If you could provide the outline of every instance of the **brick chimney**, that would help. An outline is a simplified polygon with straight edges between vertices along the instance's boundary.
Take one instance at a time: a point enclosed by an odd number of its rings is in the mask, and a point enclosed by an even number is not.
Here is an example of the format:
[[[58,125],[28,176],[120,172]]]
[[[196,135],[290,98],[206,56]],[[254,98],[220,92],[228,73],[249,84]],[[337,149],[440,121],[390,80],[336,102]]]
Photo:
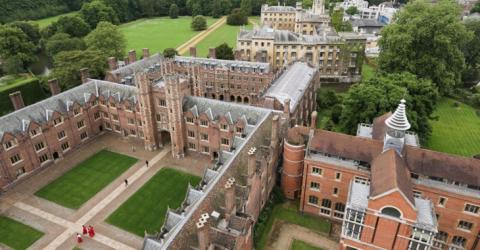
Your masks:
[[[231,216],[236,214],[236,207],[235,190],[235,186],[236,186],[234,177],[228,179],[225,185],[225,217],[227,221],[229,221]]]
[[[196,57],[197,55],[197,51],[196,47],[190,47],[189,49],[189,53],[191,57]]]
[[[258,150],[254,147],[252,147],[248,152],[248,178],[247,176],[249,185],[253,184],[251,183],[254,175],[256,171],[256,150]]]
[[[311,115],[311,121],[310,125],[311,129],[316,129],[317,125],[317,112],[315,111],[313,111]]]
[[[18,110],[24,107],[25,105],[20,91],[17,91],[9,94],[10,98],[15,110]]]
[[[117,59],[114,57],[110,57],[108,58],[108,62],[109,70],[111,71],[116,70],[118,67]]]
[[[58,79],[55,78],[53,79],[48,80],[48,84],[50,89],[51,95],[53,96],[58,94],[62,92],[61,91],[59,84]]]
[[[208,214],[206,214],[207,216],[204,216],[205,214],[203,214],[196,224],[198,241],[199,245],[198,249],[201,250],[206,250],[209,248],[210,244],[209,224],[208,224]]]
[[[216,53],[215,48],[209,48],[209,58],[216,59]]]
[[[279,117],[278,115],[274,115],[274,116],[272,119],[272,123],[271,140],[271,147],[275,148],[276,147],[278,146],[278,135],[279,121]]]
[[[130,63],[134,63],[136,60],[136,51],[134,50],[130,50],[128,53],[129,64]]]
[[[143,58],[147,58],[150,57],[150,53],[149,48],[144,48],[142,49],[143,57]]]
[[[88,80],[90,77],[89,73],[89,69],[87,68],[82,68],[81,70],[80,68],[80,72],[81,80],[82,84],[88,82]]]

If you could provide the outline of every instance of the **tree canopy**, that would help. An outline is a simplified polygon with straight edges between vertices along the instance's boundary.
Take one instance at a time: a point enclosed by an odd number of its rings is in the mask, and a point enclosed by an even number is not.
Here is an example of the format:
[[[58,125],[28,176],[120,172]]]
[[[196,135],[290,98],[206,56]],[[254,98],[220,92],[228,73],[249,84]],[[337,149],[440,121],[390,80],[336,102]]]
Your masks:
[[[356,6],[350,6],[345,12],[350,15],[353,15],[358,14],[359,11],[358,10]]]
[[[107,58],[110,57],[122,58],[125,52],[126,48],[126,41],[124,35],[118,30],[117,26],[112,24],[108,22],[99,22],[95,30],[85,37],[86,44],[89,49],[97,50],[103,53]]]
[[[227,16],[227,24],[230,25],[244,25],[248,24],[248,17],[243,13],[241,9],[237,8],[235,9],[233,9],[231,14]]]
[[[93,30],[97,25],[100,21],[106,21],[114,24],[118,24],[119,22],[118,18],[115,12],[112,7],[106,5],[103,1],[99,0],[95,0],[88,3],[84,3],[80,11],[81,16],[90,26]]]
[[[178,18],[179,13],[179,9],[177,5],[175,4],[171,4],[169,10],[169,14],[170,18],[174,19],[177,18]]]
[[[165,49],[164,49],[163,53],[162,53],[165,58],[174,58],[177,54],[178,56],[178,53],[176,49],[174,48],[167,48]]]
[[[470,40],[463,49],[463,51],[465,58],[466,67],[462,77],[464,82],[467,84],[467,88],[477,83],[480,79],[480,20],[468,20],[465,24],[467,30],[473,33],[473,39]]]
[[[345,21],[343,21],[343,17],[344,11],[341,7],[340,9],[333,10],[333,13],[331,13],[332,26],[334,27],[337,32],[350,31],[352,31],[352,27],[350,23]]]
[[[82,38],[72,37],[68,34],[64,33],[56,33],[56,34],[49,38],[46,42],[45,47],[47,54],[53,58],[54,56],[60,52],[64,51],[79,50],[84,50],[86,47],[85,43]]]
[[[39,42],[41,37],[40,34],[39,27],[38,25],[31,22],[21,21],[17,21],[7,24],[13,27],[16,27],[22,30],[28,38],[30,42],[31,42],[36,46],[37,46]]]
[[[470,11],[470,13],[480,13],[480,1],[477,1],[473,7]]]
[[[207,28],[207,24],[206,19],[204,16],[196,16],[192,19],[191,28],[195,31],[205,30]]]
[[[20,28],[7,25],[0,25],[0,57],[7,62],[9,62],[8,69],[9,67],[9,71],[14,64],[24,69],[36,60],[35,54],[36,50],[35,45],[31,42],[29,38]]]
[[[407,71],[416,75],[421,78],[431,79],[442,94],[450,92],[461,80],[461,75],[465,67],[464,58],[462,50],[467,42],[471,39],[471,35],[458,18],[459,8],[453,1],[442,0],[435,4],[430,4],[420,1],[409,2],[396,16],[396,21],[383,29],[379,45],[381,51],[378,61],[381,71],[391,73]]]
[[[244,15],[248,17],[249,16],[252,14],[252,0],[242,0],[240,8],[243,14]]]
[[[232,47],[229,47],[227,43],[223,43],[215,48],[215,54],[217,59],[232,60],[234,59],[234,55]]]

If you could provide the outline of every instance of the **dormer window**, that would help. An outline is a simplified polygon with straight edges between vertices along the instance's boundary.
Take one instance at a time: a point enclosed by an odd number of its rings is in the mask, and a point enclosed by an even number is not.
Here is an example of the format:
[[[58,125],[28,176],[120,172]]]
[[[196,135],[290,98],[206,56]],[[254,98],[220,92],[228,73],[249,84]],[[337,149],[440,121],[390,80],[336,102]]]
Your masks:
[[[37,136],[37,135],[41,134],[41,129],[42,128],[38,127],[34,129],[31,129],[30,132],[30,136],[33,137]]]
[[[17,139],[13,139],[13,140],[8,141],[4,143],[4,146],[5,150],[8,150],[14,147],[18,144],[16,140]]]
[[[107,106],[106,105],[106,101],[104,100],[102,100],[100,101],[101,105]]]
[[[236,132],[240,134],[242,134],[244,131],[243,127],[236,127]]]
[[[81,109],[79,108],[74,108],[73,110],[74,116],[77,116],[81,114]]]
[[[57,126],[63,123],[63,117],[58,117],[60,118],[57,118],[53,120],[54,126]]]
[[[200,120],[200,125],[206,127],[208,126],[208,121],[206,120]]]
[[[194,119],[191,117],[186,117],[186,122],[190,124],[193,124],[194,123]]]
[[[228,130],[228,125],[226,124],[220,124],[220,129],[222,130],[226,130],[224,131]]]
[[[395,208],[391,207],[386,207],[381,210],[382,215],[383,214],[391,217],[400,218],[401,216],[401,215],[400,211]]]

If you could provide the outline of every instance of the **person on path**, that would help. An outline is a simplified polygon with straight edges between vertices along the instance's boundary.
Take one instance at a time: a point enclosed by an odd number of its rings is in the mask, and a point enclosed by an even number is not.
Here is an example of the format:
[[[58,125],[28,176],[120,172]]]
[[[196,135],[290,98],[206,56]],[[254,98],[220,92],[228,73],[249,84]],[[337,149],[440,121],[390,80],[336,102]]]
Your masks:
[[[147,169],[149,167],[149,163],[147,159],[145,162],[146,164]]]
[[[93,227],[90,225],[89,225],[88,229],[88,233],[91,238],[93,238],[95,236],[95,232]]]
[[[80,244],[83,242],[82,236],[81,236],[78,232],[76,236],[77,239],[77,243]]]
[[[85,236],[88,232],[87,229],[85,225],[82,225],[83,236],[84,234]]]
[[[126,188],[128,185],[128,180],[126,179],[124,180],[125,186]]]

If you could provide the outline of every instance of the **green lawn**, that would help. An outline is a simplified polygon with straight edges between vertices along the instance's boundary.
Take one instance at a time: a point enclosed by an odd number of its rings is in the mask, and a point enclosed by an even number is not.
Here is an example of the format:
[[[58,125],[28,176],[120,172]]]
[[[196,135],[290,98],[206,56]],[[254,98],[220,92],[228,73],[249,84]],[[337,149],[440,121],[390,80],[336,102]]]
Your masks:
[[[323,249],[315,246],[313,246],[305,242],[298,240],[294,239],[291,246],[290,250],[321,250]]]
[[[439,120],[431,120],[432,130],[432,134],[427,143],[427,148],[443,152],[470,157],[480,153],[480,116],[477,115],[474,108],[463,103],[459,103],[459,107],[454,107],[454,99],[444,98],[439,101],[436,112],[435,110],[433,116],[438,116]]]
[[[27,75],[8,75],[0,78],[0,92],[19,86],[32,81],[34,78]]]
[[[120,26],[120,30],[124,35],[127,41],[127,51],[134,49],[137,51],[137,56],[140,56],[142,48],[149,48],[151,54],[161,52],[166,48],[175,48],[186,42],[201,31],[193,31],[190,27],[191,21],[191,17],[187,16],[183,16],[176,19],[171,19],[168,17],[163,17],[147,19],[142,19],[127,23]],[[217,20],[207,16],[207,25],[209,26]]]
[[[23,224],[19,222],[4,216],[0,216],[0,243],[8,246],[11,248],[19,250],[22,249],[26,249],[36,241],[43,236],[43,233],[29,226]]]
[[[145,230],[150,233],[158,232],[163,224],[168,206],[173,209],[179,207],[184,199],[189,181],[192,185],[196,185],[200,182],[201,178],[190,174],[169,168],[163,168],[158,172],[132,196],[107,218],[108,223],[140,236],[143,237]]]
[[[306,214],[301,215],[298,210],[298,204],[290,203],[284,203],[275,205],[266,222],[266,225],[260,238],[259,242],[256,242],[256,246],[260,249],[265,249],[269,235],[275,221],[276,220],[280,220],[284,221],[288,223],[295,224],[304,227],[321,234],[328,234],[330,230],[330,223],[325,219]]]
[[[41,19],[37,20],[32,20],[31,22],[38,24],[40,28],[46,27],[47,26],[52,23],[56,21],[61,17],[66,16],[72,16],[78,13],[76,12],[69,12],[71,13],[67,13],[51,17]]]
[[[223,25],[203,39],[201,42],[196,45],[197,51],[197,55],[200,57],[205,57],[208,55],[208,51],[210,47],[216,47],[221,44],[225,42],[231,47],[236,48],[236,43],[237,35],[239,31],[242,26],[230,26],[225,23]],[[254,26],[250,23],[249,25],[245,26],[245,28],[252,29]],[[258,17],[249,17],[249,19],[252,19],[258,23]],[[188,55],[187,51],[184,55]]]
[[[365,81],[371,79],[375,74],[376,69],[372,66],[370,65],[366,62],[365,61],[362,67],[362,81]]]
[[[127,156],[105,150],[102,150],[79,164],[62,176],[52,182],[35,193],[35,195],[46,199],[72,209],[77,209],[133,165],[137,162],[137,159]]]

